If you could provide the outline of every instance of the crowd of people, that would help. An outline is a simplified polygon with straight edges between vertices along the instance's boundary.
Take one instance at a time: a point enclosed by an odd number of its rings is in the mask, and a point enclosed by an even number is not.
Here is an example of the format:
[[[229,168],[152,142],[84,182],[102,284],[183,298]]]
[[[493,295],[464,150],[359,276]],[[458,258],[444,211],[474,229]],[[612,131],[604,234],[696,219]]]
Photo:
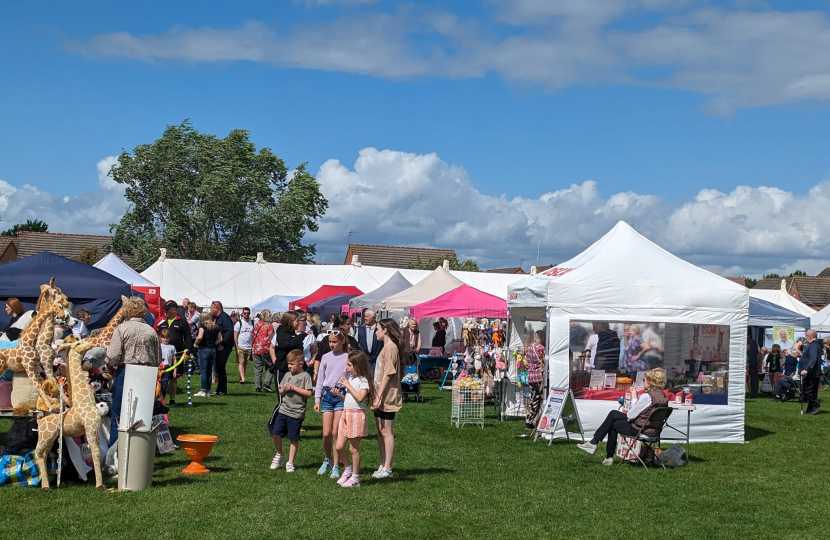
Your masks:
[[[322,434],[323,460],[317,474],[328,475],[344,488],[360,486],[360,440],[368,435],[368,410],[374,414],[380,458],[379,467],[371,476],[380,479],[391,477],[395,451],[394,420],[402,405],[401,383],[407,351],[420,345],[420,338],[412,343],[412,330],[402,331],[393,319],[376,320],[372,310],[365,311],[362,324],[354,329],[352,319],[345,315],[335,316],[324,323],[298,309],[278,314],[265,310],[253,316],[249,308],[227,315],[220,301],[213,301],[207,311],[185,298],[181,305],[171,300],[164,304],[165,315],[148,324],[146,303],[138,298],[129,298],[122,307],[125,321],[117,327],[107,352],[107,368],[113,378],[112,422],[110,444],[116,442],[126,364],[170,367],[162,375],[160,396],[170,405],[175,405],[179,378],[195,367],[202,383],[194,397],[200,399],[228,395],[227,365],[232,351],[236,350],[240,384],[246,384],[247,364],[254,363],[253,391],[278,394],[269,424],[275,452],[269,468],[293,472],[308,401],[314,397],[313,411],[322,414]],[[192,360],[176,364],[176,358],[181,355]],[[284,454],[283,439],[289,440],[288,452]]]
[[[773,393],[772,399],[776,402],[783,401],[790,391],[798,389],[801,394],[801,400],[807,404],[806,414],[817,414],[822,408],[817,398],[822,372],[822,359],[826,362],[830,359],[830,338],[818,339],[817,330],[811,329],[806,331],[804,339],[792,340],[783,329],[779,334],[779,339],[775,341],[769,350],[765,346],[759,349],[755,341],[749,336],[747,342],[747,372],[751,397],[758,396],[760,374],[763,373],[769,380]]]

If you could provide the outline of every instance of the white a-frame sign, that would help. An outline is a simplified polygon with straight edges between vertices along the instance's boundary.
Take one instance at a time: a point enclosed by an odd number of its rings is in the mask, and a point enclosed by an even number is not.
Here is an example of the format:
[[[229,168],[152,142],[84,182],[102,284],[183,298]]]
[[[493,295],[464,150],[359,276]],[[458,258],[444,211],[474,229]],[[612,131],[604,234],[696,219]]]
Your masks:
[[[566,439],[570,442],[570,433],[579,434],[583,442],[585,441],[583,430],[571,389],[551,388],[545,401],[543,412],[538,425],[534,442],[540,434],[550,434],[549,445],[552,443],[554,434],[560,421],[565,431]]]

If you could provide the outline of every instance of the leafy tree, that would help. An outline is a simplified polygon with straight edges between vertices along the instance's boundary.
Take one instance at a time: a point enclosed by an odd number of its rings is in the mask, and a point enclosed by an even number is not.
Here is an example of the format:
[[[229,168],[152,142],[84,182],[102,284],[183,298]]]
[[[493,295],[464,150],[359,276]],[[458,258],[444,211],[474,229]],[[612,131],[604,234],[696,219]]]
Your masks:
[[[148,263],[158,257],[158,248],[166,247],[169,257],[208,260],[253,260],[257,252],[263,252],[266,260],[299,263],[309,262],[315,254],[315,246],[301,243],[305,232],[318,230],[317,221],[329,206],[317,182],[302,163],[291,175],[284,162],[267,148],[256,149],[246,130],[232,130],[225,139],[198,132],[187,119],[180,126],[167,126],[161,138],[152,143],[137,146],[132,153],[122,152],[110,173],[114,181],[125,186],[129,208],[119,223],[110,226],[114,235],[113,248],[116,253],[132,255],[134,259]]]
[[[744,276],[743,278],[745,282],[745,287],[747,288],[751,288],[755,286],[758,282],[759,280],[751,278],[746,277]]]
[[[20,223],[7,230],[0,233],[3,236],[11,236],[16,237],[20,231],[44,232],[48,232],[48,224],[43,221],[35,219],[36,220],[27,219],[26,223]]]
[[[95,264],[101,258],[97,248],[91,246],[87,246],[82,249],[81,253],[72,259],[86,264],[91,265]]]
[[[448,260],[450,269],[452,270],[478,272],[480,270],[475,259],[469,259],[462,262],[456,257],[454,256],[448,259],[440,258],[427,260],[423,260],[418,256],[416,261],[409,263],[408,267],[411,269],[432,270],[443,265],[443,260]]]
[[[786,277],[803,276],[807,276],[807,273],[801,270],[795,270],[795,271],[791,273],[786,276],[780,276],[779,274],[775,273],[768,274],[763,276],[765,278],[779,278]]]

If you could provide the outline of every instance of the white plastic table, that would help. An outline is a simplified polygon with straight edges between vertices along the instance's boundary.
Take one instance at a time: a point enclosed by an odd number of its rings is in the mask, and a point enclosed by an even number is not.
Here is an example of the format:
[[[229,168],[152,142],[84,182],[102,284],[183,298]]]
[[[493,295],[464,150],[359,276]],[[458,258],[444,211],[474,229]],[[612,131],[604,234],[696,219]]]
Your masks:
[[[667,423],[666,426],[686,437],[680,438],[665,438],[661,437],[661,440],[665,440],[672,441],[672,440],[679,441],[686,440],[686,449],[687,463],[690,459],[690,421],[691,413],[696,410],[696,405],[688,405],[669,402],[668,406],[673,409],[678,410],[683,410],[687,411],[687,427],[685,432]]]

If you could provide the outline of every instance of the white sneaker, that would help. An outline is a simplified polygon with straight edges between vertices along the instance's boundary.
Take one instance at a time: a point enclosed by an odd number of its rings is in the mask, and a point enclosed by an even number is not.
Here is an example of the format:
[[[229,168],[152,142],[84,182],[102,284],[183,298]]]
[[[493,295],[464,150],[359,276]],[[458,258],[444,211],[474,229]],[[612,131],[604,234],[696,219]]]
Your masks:
[[[593,444],[589,441],[586,442],[581,444],[576,445],[578,446],[576,447],[592,455],[596,453],[597,448],[597,444]]]
[[[291,462],[287,462],[285,467],[286,469],[286,473],[291,473],[295,472],[295,468],[293,463]]]
[[[208,397],[208,395],[207,393],[203,391],[200,391],[195,394],[194,393],[194,397]]]
[[[280,466],[282,461],[283,455],[279,453],[276,453],[270,465],[270,470],[275,470],[279,469]]]
[[[607,458],[602,461],[602,465],[607,466],[612,466],[614,462],[613,457],[608,457],[610,458]]]

